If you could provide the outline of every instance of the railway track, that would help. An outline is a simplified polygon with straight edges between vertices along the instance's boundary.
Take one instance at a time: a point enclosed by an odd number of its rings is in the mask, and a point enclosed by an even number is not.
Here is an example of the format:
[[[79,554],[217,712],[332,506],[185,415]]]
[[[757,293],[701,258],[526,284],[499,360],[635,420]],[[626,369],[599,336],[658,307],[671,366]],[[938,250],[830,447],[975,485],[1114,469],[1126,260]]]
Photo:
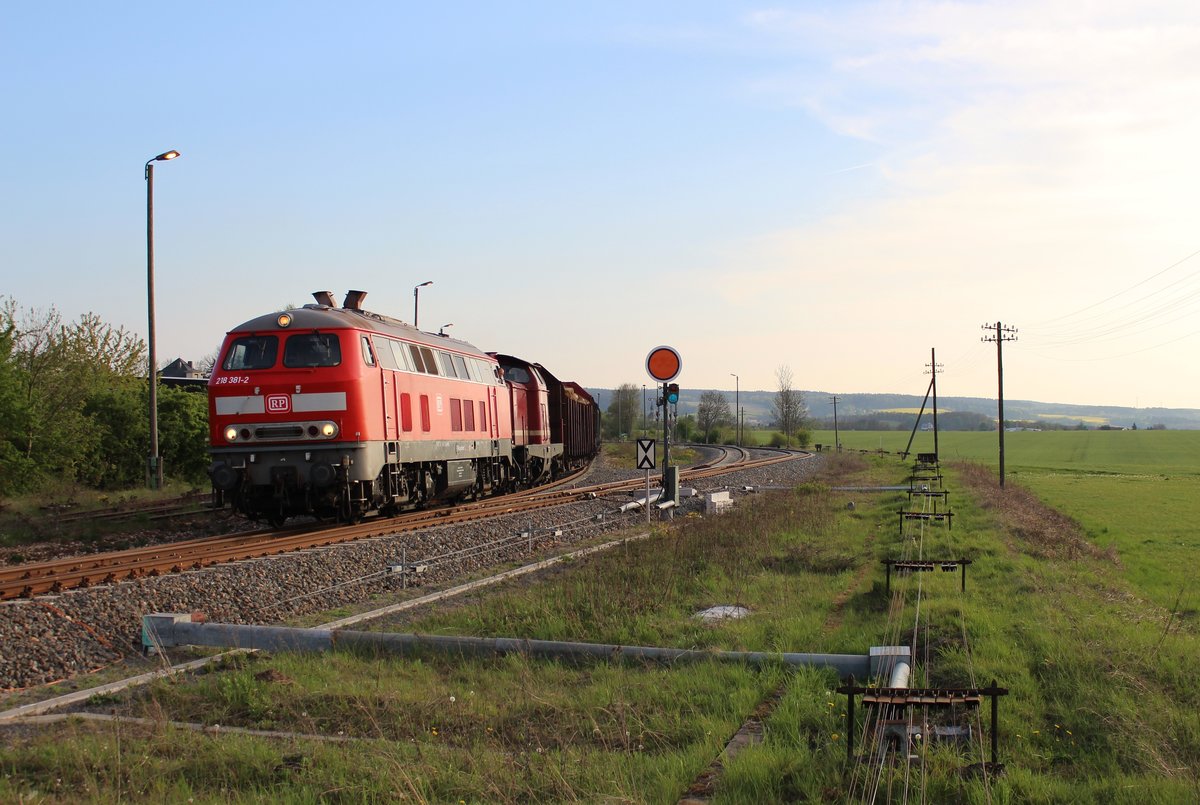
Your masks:
[[[64,511],[58,508],[48,511],[48,515],[53,523],[58,526],[94,522],[116,522],[144,517],[151,520],[196,513],[200,511],[211,510],[207,505],[211,500],[211,492],[192,491],[172,499],[128,504],[81,511]]]
[[[642,488],[645,479],[638,478],[565,489],[583,473],[560,480],[553,488],[543,488],[451,507],[410,512],[389,518],[373,518],[361,523],[329,527],[306,525],[280,530],[257,530],[117,551],[0,568],[0,600],[25,598],[179,572],[365,539],[562,505],[577,500]],[[797,458],[797,454],[783,451],[753,460],[743,448],[720,447],[717,458],[681,471],[682,480],[694,481],[737,470],[763,466]]]

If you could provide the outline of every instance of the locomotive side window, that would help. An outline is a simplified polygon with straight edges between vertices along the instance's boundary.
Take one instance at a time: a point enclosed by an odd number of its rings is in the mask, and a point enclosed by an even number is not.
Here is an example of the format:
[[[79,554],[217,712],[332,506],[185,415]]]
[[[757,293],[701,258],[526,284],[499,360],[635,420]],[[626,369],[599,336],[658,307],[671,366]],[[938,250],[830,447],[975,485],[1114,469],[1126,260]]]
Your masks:
[[[417,371],[435,375],[439,374],[434,356],[433,351],[428,348],[420,347],[414,344],[409,345],[410,353]]]
[[[369,366],[375,366],[376,364],[374,353],[370,341],[369,337],[365,336],[361,336],[361,345],[363,357],[365,364]]]
[[[403,343],[389,340],[388,343],[399,369],[410,372],[414,371],[411,356]]]
[[[283,365],[289,368],[306,368],[338,366],[341,362],[340,344],[336,333],[321,333],[316,332],[291,335],[285,343]]]
[[[273,335],[268,336],[245,336],[237,338],[231,345],[222,364],[223,371],[237,371],[267,369],[274,367],[278,349],[278,338]]]
[[[460,379],[469,380],[470,376],[464,358],[458,355],[453,355],[452,358],[456,374]]]
[[[432,349],[421,347],[420,352],[424,359],[425,371],[430,374],[438,375],[439,372]]]
[[[409,345],[410,356],[416,372],[426,372],[419,347],[413,344]]]
[[[438,356],[440,359],[440,365],[442,369],[442,375],[448,377],[452,378],[456,377],[455,368],[449,353],[439,351]]]
[[[380,365],[385,368],[395,371],[401,368],[397,363],[395,356],[391,348],[391,341],[377,336],[375,338],[375,351],[378,357]]]

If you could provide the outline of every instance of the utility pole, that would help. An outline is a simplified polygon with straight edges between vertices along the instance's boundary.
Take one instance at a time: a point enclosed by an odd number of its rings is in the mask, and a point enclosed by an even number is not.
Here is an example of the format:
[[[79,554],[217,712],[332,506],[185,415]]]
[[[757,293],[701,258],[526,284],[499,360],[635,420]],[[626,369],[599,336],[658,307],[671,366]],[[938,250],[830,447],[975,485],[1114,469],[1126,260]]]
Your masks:
[[[997,349],[998,390],[999,474],[999,483],[1002,489],[1005,483],[1005,457],[1004,436],[1005,432],[1004,409],[1002,347],[1003,342],[1017,340],[1015,327],[1006,327],[998,320],[994,325],[983,324],[980,329],[993,331],[991,335],[982,336],[982,342],[995,342]]]
[[[940,457],[938,441],[937,402],[936,379],[938,373],[944,369],[944,365],[936,363],[936,353],[935,348],[931,348],[931,362],[927,365],[929,369],[926,373],[932,375],[931,383],[933,407],[934,451],[935,456],[940,462]]]
[[[837,406],[839,399],[836,395],[829,398],[833,405],[835,430],[835,452],[840,452],[840,443],[838,427]]]

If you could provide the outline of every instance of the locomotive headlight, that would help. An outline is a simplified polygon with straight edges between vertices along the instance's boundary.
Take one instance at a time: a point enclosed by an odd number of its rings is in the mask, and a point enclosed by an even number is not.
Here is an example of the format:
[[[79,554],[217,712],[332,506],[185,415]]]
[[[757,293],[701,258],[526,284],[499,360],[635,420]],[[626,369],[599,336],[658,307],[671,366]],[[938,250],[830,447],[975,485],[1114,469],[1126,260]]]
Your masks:
[[[232,442],[237,440],[238,434],[238,429],[234,426],[230,426],[225,429],[224,434],[227,441]]]
[[[331,422],[326,422],[321,427],[321,434],[327,438],[333,438],[337,433],[337,426]]]
[[[282,328],[288,327],[292,321],[291,315],[287,313],[280,313],[277,318],[277,325]]]

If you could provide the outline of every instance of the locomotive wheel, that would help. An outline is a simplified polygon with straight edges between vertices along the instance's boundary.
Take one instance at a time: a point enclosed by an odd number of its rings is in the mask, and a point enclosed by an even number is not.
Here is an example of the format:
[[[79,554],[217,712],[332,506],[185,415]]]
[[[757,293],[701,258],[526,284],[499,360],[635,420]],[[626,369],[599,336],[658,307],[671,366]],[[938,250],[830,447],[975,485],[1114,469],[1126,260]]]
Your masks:
[[[343,522],[350,525],[354,525],[362,522],[363,517],[363,513],[348,500],[343,503],[339,519]]]

